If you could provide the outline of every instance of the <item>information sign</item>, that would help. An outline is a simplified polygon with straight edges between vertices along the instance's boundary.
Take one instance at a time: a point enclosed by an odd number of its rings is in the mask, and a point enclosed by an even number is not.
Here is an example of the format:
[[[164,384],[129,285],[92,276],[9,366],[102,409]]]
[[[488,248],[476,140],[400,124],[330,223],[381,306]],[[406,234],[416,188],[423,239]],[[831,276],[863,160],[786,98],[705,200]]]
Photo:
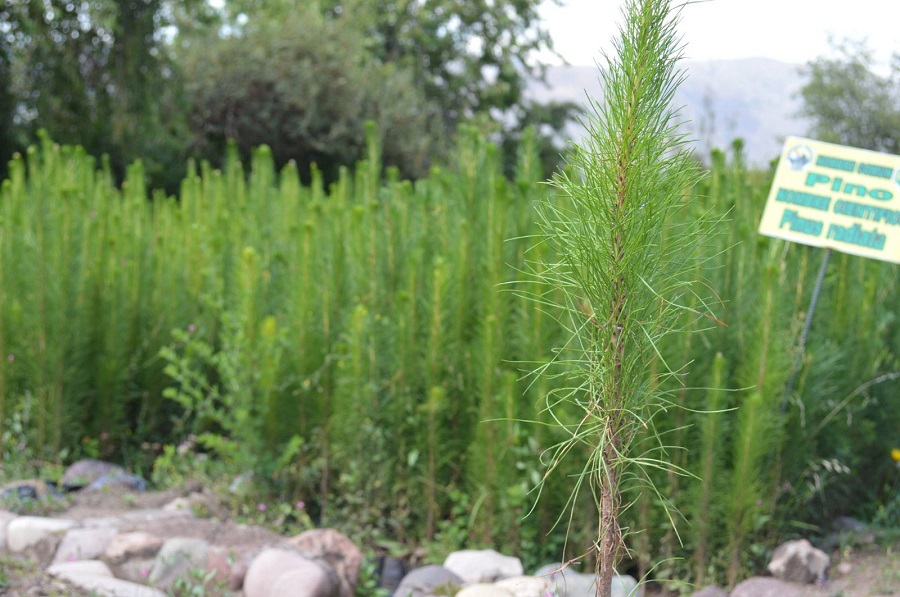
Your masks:
[[[759,228],[761,234],[800,243],[900,264],[900,157],[796,137],[789,137],[785,144]]]

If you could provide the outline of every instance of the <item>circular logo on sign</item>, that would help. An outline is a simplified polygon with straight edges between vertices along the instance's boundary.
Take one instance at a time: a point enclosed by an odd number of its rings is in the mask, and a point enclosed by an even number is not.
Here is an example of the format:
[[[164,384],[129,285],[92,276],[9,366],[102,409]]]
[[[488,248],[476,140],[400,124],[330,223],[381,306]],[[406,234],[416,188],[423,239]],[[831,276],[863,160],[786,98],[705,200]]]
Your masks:
[[[800,144],[795,146],[790,149],[787,155],[787,159],[791,170],[797,171],[801,171],[807,168],[812,163],[813,157],[813,151],[809,146]]]

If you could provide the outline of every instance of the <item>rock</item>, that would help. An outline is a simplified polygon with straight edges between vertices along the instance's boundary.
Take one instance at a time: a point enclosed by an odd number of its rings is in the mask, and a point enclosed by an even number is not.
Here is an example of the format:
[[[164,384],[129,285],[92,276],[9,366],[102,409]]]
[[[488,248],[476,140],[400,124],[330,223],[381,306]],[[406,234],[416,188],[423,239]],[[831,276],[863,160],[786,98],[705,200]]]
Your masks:
[[[53,498],[59,495],[55,487],[43,481],[34,479],[28,480],[20,480],[5,484],[0,489],[0,503],[8,507],[19,506],[25,505],[29,502],[38,501]]]
[[[210,546],[207,557],[206,571],[214,573],[213,582],[225,584],[230,591],[237,591],[241,589],[252,558],[248,553],[236,553],[231,549],[215,546]]]
[[[76,462],[67,468],[60,480],[59,484],[69,491],[80,489],[89,485],[95,481],[105,476],[112,474],[126,474],[126,472],[122,467],[108,462],[92,459],[84,459]]]
[[[66,562],[55,563],[47,568],[47,572],[51,575],[64,578],[68,578],[72,575],[83,574],[87,574],[91,575],[113,577],[113,573],[104,562],[97,560],[84,560],[80,561]]]
[[[813,547],[808,540],[803,539],[796,541],[789,541],[776,548],[768,567],[769,572],[775,577],[784,581],[800,583],[824,582],[826,571],[831,559],[822,551]]]
[[[340,593],[341,597],[354,597],[355,590],[358,580],[362,559],[361,550],[348,538],[334,529],[315,529],[303,533],[286,541],[301,554],[311,559],[324,562],[328,565],[337,573],[341,587]]]
[[[394,593],[394,597],[424,597],[435,593],[450,594],[464,584],[463,580],[453,572],[442,566],[430,565],[411,570],[403,579]]]
[[[149,584],[165,589],[170,588],[177,578],[187,578],[191,570],[198,568],[205,571],[207,560],[208,543],[201,539],[173,538],[165,541],[156,557],[148,578]]]
[[[63,578],[87,591],[106,596],[119,597],[166,597],[164,593],[159,590],[113,577],[112,573],[104,563],[96,560],[53,564],[47,571],[51,575]]]
[[[11,512],[4,510],[0,510],[0,552],[5,551],[7,547],[6,534],[7,524],[17,517],[17,515]]]
[[[557,594],[561,597],[569,596],[578,597],[595,594],[596,589],[595,584],[595,576],[592,574],[583,574],[575,571],[568,567],[563,568],[561,564],[550,564],[537,570],[534,575],[538,577],[546,578],[555,584]]]
[[[818,547],[827,553],[840,547],[864,545],[869,545],[874,543],[876,539],[875,533],[864,523],[851,517],[846,516],[842,516],[835,519],[832,523],[834,531],[823,538],[818,543]]]
[[[118,532],[112,528],[73,528],[66,533],[57,549],[53,562],[56,563],[83,560],[96,560],[103,554],[107,546]]]
[[[123,491],[142,492],[147,491],[147,483],[142,477],[124,472],[104,475],[90,483],[83,491],[88,492],[106,491],[118,489]]]
[[[635,579],[629,575],[614,575],[611,582],[612,595],[615,597],[619,596],[624,597],[643,597],[643,588],[639,588],[636,579]]]
[[[480,583],[478,584],[465,586],[462,590],[456,593],[456,597],[514,597],[512,593],[506,589],[493,584],[488,584]]]
[[[105,548],[103,559],[112,564],[119,564],[131,558],[150,558],[156,556],[163,544],[163,540],[149,533],[137,531],[116,534]]]
[[[311,573],[305,570],[293,569],[280,575],[273,585],[269,593],[269,597],[330,597],[331,584],[326,577],[319,577],[316,572]]]
[[[400,559],[389,556],[385,556],[382,560],[379,569],[379,581],[378,586],[392,593],[396,590],[406,573],[407,568],[404,562]]]
[[[555,588],[554,583],[549,579],[545,577],[521,576],[517,576],[498,581],[495,585],[508,591],[515,597],[544,597]]]
[[[119,564],[111,565],[116,577],[136,583],[142,584],[146,584],[155,561],[155,558],[136,557],[124,561]]]
[[[569,567],[563,568],[561,564],[552,564],[543,567],[536,571],[534,576],[547,578],[553,582],[560,597],[580,597],[584,595],[592,595],[596,592],[595,575],[576,572]],[[614,575],[611,583],[612,597],[642,597],[643,589],[637,586],[637,582],[633,577],[626,575]]]
[[[691,595],[691,597],[729,597],[727,592],[720,588],[715,586],[707,586],[696,592]]]
[[[846,575],[853,571],[853,565],[845,561],[840,563],[837,567],[837,572],[842,575]]]
[[[803,597],[805,593],[802,587],[775,578],[765,577],[752,577],[737,585],[731,593],[731,597]]]
[[[467,583],[492,582],[506,578],[523,575],[523,568],[519,558],[503,555],[493,550],[464,550],[451,553],[444,562],[444,567],[456,574]]]
[[[6,538],[8,550],[15,552],[20,552],[35,545],[53,535],[59,535],[78,525],[72,520],[48,518],[44,517],[20,516],[10,521],[6,528]]]
[[[868,528],[866,524],[858,520],[848,516],[839,516],[833,522],[833,528],[838,531],[858,533],[865,532]]]
[[[270,548],[263,551],[254,558],[247,571],[243,586],[244,597],[276,597],[281,594],[274,592],[276,588],[287,591],[286,595],[306,595],[318,597],[329,597],[335,587],[327,571],[318,563],[297,553],[283,549]],[[293,590],[294,583],[300,583],[310,591],[306,593],[289,593]],[[291,574],[279,588],[278,583],[282,576]]]

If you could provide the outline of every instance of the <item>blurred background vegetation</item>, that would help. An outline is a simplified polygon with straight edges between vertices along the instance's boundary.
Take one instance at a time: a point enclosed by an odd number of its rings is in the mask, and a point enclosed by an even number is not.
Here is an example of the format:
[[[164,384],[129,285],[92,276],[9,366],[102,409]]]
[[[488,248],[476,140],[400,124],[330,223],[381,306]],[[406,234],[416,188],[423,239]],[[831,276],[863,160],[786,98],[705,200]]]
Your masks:
[[[542,66],[533,56],[549,47],[549,36],[538,21],[538,0],[431,0],[427,2],[383,0],[336,0],[289,2],[274,0],[228,0],[212,5],[202,0],[10,0],[0,11],[0,163],[33,142],[37,129],[45,129],[57,142],[79,144],[91,155],[109,154],[113,175],[121,182],[127,164],[141,158],[150,187],[176,192],[187,155],[222,164],[227,139],[233,139],[245,160],[254,146],[267,143],[279,168],[293,159],[308,182],[310,163],[315,162],[328,181],[335,180],[338,166],[351,164],[364,156],[363,121],[379,121],[385,163],[397,166],[405,177],[422,177],[433,160],[446,158],[448,144],[460,123],[475,122],[511,155],[524,128],[536,123],[549,133],[560,129],[576,108],[571,104],[537,105],[524,97],[526,83],[542,76]],[[562,145],[548,142],[544,156],[549,166],[555,165]]]
[[[520,296],[542,292],[519,271],[554,259],[545,246],[534,246],[535,203],[552,192],[543,182],[559,158],[558,131],[575,112],[571,105],[535,105],[523,97],[524,84],[542,72],[533,52],[550,47],[533,0],[327,0],[298,3],[269,0],[228,0],[217,9],[200,0],[9,0],[0,11],[0,428],[3,481],[15,462],[52,464],[87,456],[116,460],[162,484],[192,474],[226,486],[238,475],[253,473],[258,498],[304,501],[317,524],[337,526],[361,541],[399,551],[424,543],[436,554],[461,547],[491,546],[523,557],[530,566],[559,559],[564,537],[553,527],[571,488],[551,486],[530,516],[534,485],[543,473],[542,453],[565,433],[540,408],[556,381],[527,373],[553,357],[564,336],[555,314]],[[705,157],[711,172],[687,205],[731,213],[726,233],[711,240],[723,250],[707,282],[723,299],[727,326],[696,330],[662,347],[669,367],[692,362],[683,386],[669,388],[675,406],[657,422],[673,461],[701,479],[664,475],[657,481],[670,505],[635,489],[630,526],[649,530],[631,539],[638,572],[676,555],[654,573],[701,582],[723,581],[756,568],[777,540],[825,532],[836,515],[854,515],[884,526],[900,526],[900,476],[889,454],[900,442],[900,322],[897,266],[839,254],[832,259],[797,383],[784,394],[819,261],[819,250],[755,235],[773,172],[747,170],[740,140],[730,148]],[[844,54],[809,64],[804,108],[822,139],[895,152],[900,85],[900,59],[885,76],[874,73],[864,47],[847,43]],[[577,520],[569,556],[588,551],[594,523]],[[663,513],[673,504],[682,512],[680,545]],[[859,109],[833,111],[842,101]]]

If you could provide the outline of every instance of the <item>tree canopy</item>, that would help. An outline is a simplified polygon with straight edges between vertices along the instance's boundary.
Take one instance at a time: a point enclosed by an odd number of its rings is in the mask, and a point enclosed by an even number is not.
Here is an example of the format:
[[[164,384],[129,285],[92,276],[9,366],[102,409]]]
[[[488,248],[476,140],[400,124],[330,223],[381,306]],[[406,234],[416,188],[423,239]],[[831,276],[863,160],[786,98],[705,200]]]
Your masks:
[[[543,75],[537,52],[550,50],[550,38],[538,19],[539,0],[322,0],[298,3],[281,0],[226,0],[216,9],[203,0],[9,0],[0,11],[0,117],[4,125],[0,144],[0,162],[32,141],[40,127],[60,142],[81,144],[90,154],[108,153],[115,173],[122,175],[126,164],[141,157],[152,184],[174,192],[187,155],[218,161],[223,155],[225,138],[234,137],[242,149],[261,142],[272,146],[278,163],[293,159],[302,167],[312,159],[327,173],[358,158],[364,137],[363,120],[376,119],[382,132],[385,163],[398,165],[409,177],[421,174],[432,156],[439,156],[460,122],[475,122],[505,145],[514,145],[523,127],[543,113],[566,116],[575,106],[555,106],[549,113],[525,99],[526,84]]]
[[[806,70],[809,79],[800,92],[804,103],[800,114],[810,119],[811,125],[810,134],[820,140],[896,154],[900,153],[900,54],[894,53],[886,75],[878,74],[872,51],[862,42],[844,41],[832,44],[833,55],[819,58],[809,63]]]
[[[413,84],[411,72],[389,63],[381,63],[364,50],[360,36],[340,22],[321,19],[288,20],[254,28],[239,37],[209,39],[187,54],[183,62],[191,108],[189,116],[195,151],[204,156],[224,155],[228,139],[235,141],[242,156],[248,159],[254,146],[268,144],[278,165],[294,159],[305,179],[312,163],[317,163],[329,180],[334,178],[340,165],[350,164],[364,157],[366,140],[363,133],[367,119],[378,122],[385,163],[398,166],[404,175],[414,177],[425,175],[436,132],[430,129],[426,102]]]

